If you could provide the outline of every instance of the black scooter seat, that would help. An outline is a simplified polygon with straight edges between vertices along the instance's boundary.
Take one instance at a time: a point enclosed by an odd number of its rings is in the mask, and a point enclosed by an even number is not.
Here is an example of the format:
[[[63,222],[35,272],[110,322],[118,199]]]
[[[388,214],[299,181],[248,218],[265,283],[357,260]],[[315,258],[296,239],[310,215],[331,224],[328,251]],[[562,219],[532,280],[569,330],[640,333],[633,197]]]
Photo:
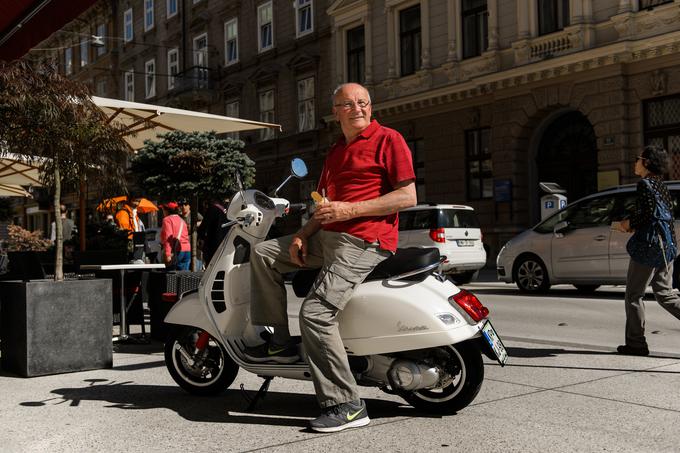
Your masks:
[[[439,262],[440,258],[439,250],[436,248],[427,248],[411,247],[407,248],[397,249],[395,254],[381,262],[367,277],[364,281],[369,281],[382,280],[403,274],[430,266]],[[309,293],[320,270],[320,269],[298,270],[292,278],[292,286],[297,297],[304,297]],[[424,273],[412,276],[416,279],[422,279],[429,274]]]

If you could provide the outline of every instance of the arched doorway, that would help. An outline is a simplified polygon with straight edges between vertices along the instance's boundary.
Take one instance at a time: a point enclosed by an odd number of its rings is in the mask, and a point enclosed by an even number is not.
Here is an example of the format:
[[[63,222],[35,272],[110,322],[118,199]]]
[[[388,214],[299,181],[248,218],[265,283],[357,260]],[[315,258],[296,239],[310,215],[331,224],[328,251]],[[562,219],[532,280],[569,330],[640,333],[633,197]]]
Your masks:
[[[577,111],[571,111],[561,115],[548,125],[543,132],[536,154],[536,165],[538,182],[556,182],[566,189],[569,202],[597,191],[597,174],[598,162],[596,138],[593,127],[585,116]]]

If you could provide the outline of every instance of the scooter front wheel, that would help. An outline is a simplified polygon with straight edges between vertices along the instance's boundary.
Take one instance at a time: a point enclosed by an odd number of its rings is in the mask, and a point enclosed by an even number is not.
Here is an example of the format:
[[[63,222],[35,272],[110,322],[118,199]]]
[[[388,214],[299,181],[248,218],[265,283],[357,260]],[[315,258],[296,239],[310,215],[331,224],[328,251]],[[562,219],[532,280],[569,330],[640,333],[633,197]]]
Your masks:
[[[197,395],[214,395],[225,391],[234,381],[238,372],[238,365],[231,360],[223,346],[213,337],[209,337],[207,342],[203,348],[197,348],[197,342],[204,330],[187,326],[175,330],[169,335],[165,345],[165,362],[170,374],[175,382],[187,392]]]
[[[436,388],[397,392],[410,404],[416,408],[429,413],[442,414],[453,414],[469,405],[480,391],[484,377],[483,361],[480,349],[473,340],[445,347],[436,348],[426,351],[427,362],[431,363],[443,370],[444,374]]]

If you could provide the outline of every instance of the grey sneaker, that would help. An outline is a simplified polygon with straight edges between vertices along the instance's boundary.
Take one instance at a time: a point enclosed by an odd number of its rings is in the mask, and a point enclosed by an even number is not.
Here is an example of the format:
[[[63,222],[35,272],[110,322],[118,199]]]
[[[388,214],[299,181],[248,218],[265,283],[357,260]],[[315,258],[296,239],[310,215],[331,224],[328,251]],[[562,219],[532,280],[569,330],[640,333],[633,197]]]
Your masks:
[[[244,351],[244,356],[250,361],[259,363],[274,362],[284,364],[291,364],[299,361],[300,357],[297,350],[297,346],[293,344],[294,345],[279,346],[268,342],[258,346],[252,347],[246,347]]]
[[[363,400],[358,400],[329,407],[324,410],[323,414],[310,422],[311,429],[318,432],[337,432],[345,429],[364,426],[369,424],[370,420],[368,416],[366,406]]]

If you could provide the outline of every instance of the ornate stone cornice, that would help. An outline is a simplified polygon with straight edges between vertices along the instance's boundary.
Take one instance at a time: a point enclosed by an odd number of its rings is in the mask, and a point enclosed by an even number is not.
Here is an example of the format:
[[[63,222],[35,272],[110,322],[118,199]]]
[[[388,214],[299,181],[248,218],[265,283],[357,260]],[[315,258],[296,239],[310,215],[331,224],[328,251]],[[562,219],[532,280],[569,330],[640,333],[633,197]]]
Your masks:
[[[460,76],[461,82],[413,93],[403,92],[401,83],[408,87],[416,82],[409,80],[400,83],[399,78],[383,82],[381,86],[386,89],[388,99],[374,104],[373,111],[379,115],[390,116],[431,106],[451,103],[486,95],[508,89],[619,64],[649,60],[662,56],[676,54],[680,55],[680,31],[659,37],[656,44],[648,40],[633,42],[620,42],[598,48],[591,49],[506,70],[474,76],[467,80]],[[447,63],[431,71],[431,75],[444,74],[450,80],[460,68],[458,63]],[[659,73],[656,79],[649,81],[660,89],[665,85],[664,73]],[[390,92],[397,97],[389,99]]]

